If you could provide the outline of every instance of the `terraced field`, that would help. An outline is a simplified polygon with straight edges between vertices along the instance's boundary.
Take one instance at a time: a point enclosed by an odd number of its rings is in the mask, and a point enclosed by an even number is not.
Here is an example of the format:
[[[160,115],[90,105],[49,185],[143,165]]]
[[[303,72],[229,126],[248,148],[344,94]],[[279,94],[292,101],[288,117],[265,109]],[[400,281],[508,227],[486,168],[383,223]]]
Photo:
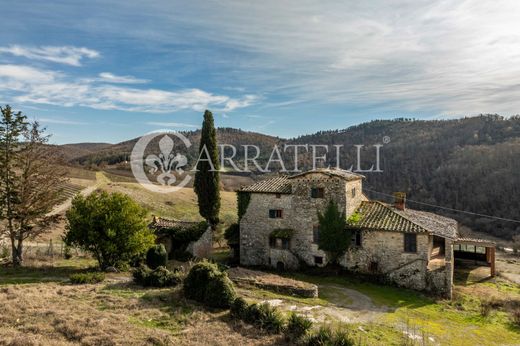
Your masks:
[[[70,183],[72,182],[67,182],[61,185],[62,190],[63,188],[61,197],[59,202],[62,202],[68,199],[73,197],[83,189],[86,188],[83,186],[78,184]]]

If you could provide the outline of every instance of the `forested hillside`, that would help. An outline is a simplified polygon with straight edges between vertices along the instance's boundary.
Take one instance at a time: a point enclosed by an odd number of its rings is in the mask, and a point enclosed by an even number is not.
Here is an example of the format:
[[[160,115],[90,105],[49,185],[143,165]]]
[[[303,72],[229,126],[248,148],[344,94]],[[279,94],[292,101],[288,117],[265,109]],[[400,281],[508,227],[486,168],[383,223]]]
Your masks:
[[[417,121],[401,119],[392,121],[375,121],[350,128],[346,130],[321,132],[314,135],[297,138],[295,142],[304,143],[342,144],[347,147],[353,144],[366,144],[383,143],[383,137],[388,135],[390,142],[381,149],[381,168],[384,173],[366,173],[367,179],[365,186],[369,189],[389,194],[395,191],[405,191],[409,199],[445,207],[512,219],[520,220],[520,116],[506,119],[495,115],[489,115],[448,121]],[[430,210],[454,217],[471,228],[508,239],[515,234],[520,234],[520,223],[507,222],[461,213],[451,213],[445,210],[409,202],[410,207]],[[355,150],[351,150],[348,154],[342,156],[343,168],[355,160]],[[361,158],[368,163],[361,167],[366,168],[374,162],[374,149]],[[367,192],[369,197],[390,201],[389,197],[371,192]],[[333,156],[330,163],[335,164]]]
[[[242,144],[256,144],[262,149],[261,162],[266,163],[274,144],[324,144],[333,149],[332,145],[344,145],[340,158],[342,168],[347,168],[356,163],[356,144],[364,145],[361,168],[366,169],[376,162],[373,144],[383,144],[381,151],[381,173],[365,173],[367,193],[371,198],[389,200],[388,196],[376,194],[370,190],[391,194],[395,191],[405,191],[410,200],[504,218],[520,220],[520,116],[504,119],[496,114],[461,119],[437,121],[423,121],[404,119],[373,121],[341,130],[326,131],[291,139],[285,139],[228,128],[218,128],[218,143],[235,145],[238,149],[237,158],[244,158]],[[431,210],[451,216],[476,230],[486,232],[509,240],[513,234],[520,234],[520,223],[502,221],[461,213],[452,213],[446,210],[410,202],[409,205],[414,208]],[[73,159],[77,164],[99,166],[127,161],[136,139],[118,144],[100,147],[98,151]],[[196,161],[200,132],[196,131],[183,132],[193,144],[188,153],[191,163]],[[299,168],[311,169],[312,154],[300,155]],[[293,169],[293,152],[289,150],[286,154],[287,169]],[[330,152],[326,164],[336,166],[336,153]]]

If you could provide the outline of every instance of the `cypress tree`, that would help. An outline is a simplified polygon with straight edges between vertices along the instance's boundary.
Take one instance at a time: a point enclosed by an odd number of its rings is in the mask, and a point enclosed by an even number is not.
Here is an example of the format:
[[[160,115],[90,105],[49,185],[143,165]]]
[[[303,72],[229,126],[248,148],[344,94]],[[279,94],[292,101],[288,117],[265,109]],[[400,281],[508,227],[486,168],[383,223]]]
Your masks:
[[[207,109],[204,114],[204,118],[201,131],[201,136],[199,148],[199,159],[197,163],[194,185],[194,189],[198,197],[199,214],[203,217],[214,227],[219,221],[220,199],[220,192],[219,187],[220,183],[219,168],[219,159],[215,127],[212,113]]]

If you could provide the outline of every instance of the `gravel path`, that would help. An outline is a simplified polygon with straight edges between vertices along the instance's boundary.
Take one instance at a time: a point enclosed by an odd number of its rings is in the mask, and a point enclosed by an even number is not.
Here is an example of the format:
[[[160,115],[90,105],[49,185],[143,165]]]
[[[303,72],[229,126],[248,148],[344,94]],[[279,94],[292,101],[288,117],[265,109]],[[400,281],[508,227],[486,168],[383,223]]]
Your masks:
[[[371,298],[355,290],[336,285],[323,284],[318,286],[320,292],[326,291],[329,304],[325,306],[321,305],[313,305],[296,302],[292,300],[276,299],[265,300],[263,301],[287,311],[293,311],[310,319],[315,322],[319,322],[338,321],[348,323],[363,323],[373,321],[389,311],[389,308],[385,306],[378,306],[374,304]]]

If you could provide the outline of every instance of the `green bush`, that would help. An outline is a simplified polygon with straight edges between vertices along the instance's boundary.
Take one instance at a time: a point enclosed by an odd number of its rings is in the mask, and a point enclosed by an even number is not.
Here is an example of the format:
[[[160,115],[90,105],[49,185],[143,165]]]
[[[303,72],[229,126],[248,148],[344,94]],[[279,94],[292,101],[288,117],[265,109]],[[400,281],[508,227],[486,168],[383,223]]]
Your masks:
[[[279,333],[283,331],[285,322],[283,317],[279,311],[279,310],[273,307],[267,303],[263,303],[258,308],[260,313],[260,317],[257,323],[258,323],[261,328],[271,333]]]
[[[102,272],[88,272],[86,273],[81,273],[71,274],[69,277],[71,283],[76,284],[93,284],[98,283],[104,281],[106,275]]]
[[[279,333],[283,331],[285,327],[285,321],[278,309],[271,307],[268,303],[247,305],[244,299],[238,297],[232,304],[230,313],[233,317],[241,319],[245,322],[256,325],[260,328],[271,333]]]
[[[328,327],[320,327],[318,331],[317,332],[310,335],[307,339],[305,344],[308,346],[313,346],[334,345],[333,342],[333,334],[330,328]]]
[[[134,258],[140,254],[144,254],[155,242],[155,236],[152,230],[148,228],[146,220],[147,211],[130,197],[120,193],[95,192],[86,197],[79,194],[73,199],[71,207],[66,213],[67,223],[64,241],[68,246],[77,247],[92,254],[98,262],[101,269],[109,267],[124,268]]]
[[[208,282],[205,295],[204,300],[205,305],[217,308],[229,308],[231,304],[235,299],[236,295],[233,285],[231,281],[228,277],[226,273],[221,272]]]
[[[232,317],[243,320],[245,319],[248,307],[248,305],[246,301],[242,298],[241,297],[237,297],[233,302],[230,307],[230,313]]]
[[[289,317],[287,326],[286,331],[288,339],[293,340],[299,340],[303,338],[308,332],[312,326],[312,321],[304,317],[300,316],[293,312]]]
[[[152,271],[148,266],[144,265],[140,265],[139,267],[133,269],[132,271],[132,275],[135,283],[139,284],[140,285],[145,286],[145,284],[151,271]]]
[[[251,324],[257,324],[260,319],[261,315],[260,306],[257,304],[252,304],[247,307],[247,308],[245,312],[244,321]]]
[[[134,269],[132,275],[133,273],[134,282],[145,287],[170,287],[175,286],[181,282],[181,277],[177,272],[173,272],[167,269],[166,267],[160,266],[153,270],[146,266],[143,265],[138,268]]]
[[[347,331],[341,330],[334,332],[328,327],[320,327],[320,329],[315,333],[308,336],[305,343],[308,346],[321,346],[325,345],[336,346],[351,346],[356,344],[349,335]]]
[[[184,293],[186,298],[195,300],[211,307],[222,308],[228,308],[234,300],[236,295],[233,286],[226,273],[220,271],[215,264],[204,261],[199,263],[192,267],[184,282]]]
[[[155,269],[160,266],[166,266],[167,264],[168,258],[168,254],[163,244],[158,244],[153,246],[147,251],[146,256],[146,263],[149,268],[154,269]]]
[[[333,345],[336,346],[353,346],[355,345],[355,341],[350,337],[348,332],[345,330],[339,330],[334,334]]]

